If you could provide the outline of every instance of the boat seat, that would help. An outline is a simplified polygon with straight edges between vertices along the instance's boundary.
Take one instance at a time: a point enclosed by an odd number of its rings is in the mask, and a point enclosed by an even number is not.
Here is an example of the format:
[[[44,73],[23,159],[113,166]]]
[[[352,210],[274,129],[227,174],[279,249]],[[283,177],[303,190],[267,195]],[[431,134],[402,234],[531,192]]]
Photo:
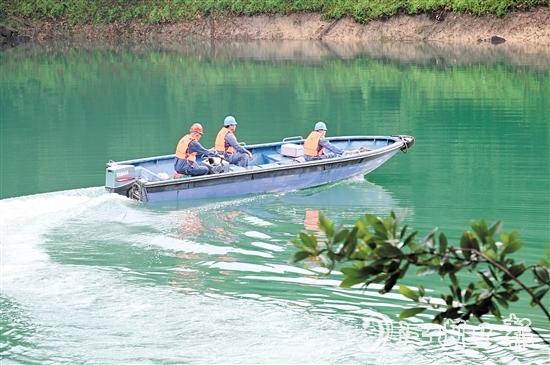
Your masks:
[[[269,161],[275,163],[283,164],[301,162],[305,162],[305,160],[303,156],[296,157],[296,158],[284,156],[280,154],[271,154],[263,156]]]
[[[287,158],[277,153],[278,154],[270,154],[266,155],[264,154],[265,159],[269,162],[282,162],[286,160],[287,160]]]
[[[158,181],[165,180],[165,178],[163,178],[156,173],[153,172],[141,166],[137,166],[136,169],[136,177],[145,179],[147,181]]]

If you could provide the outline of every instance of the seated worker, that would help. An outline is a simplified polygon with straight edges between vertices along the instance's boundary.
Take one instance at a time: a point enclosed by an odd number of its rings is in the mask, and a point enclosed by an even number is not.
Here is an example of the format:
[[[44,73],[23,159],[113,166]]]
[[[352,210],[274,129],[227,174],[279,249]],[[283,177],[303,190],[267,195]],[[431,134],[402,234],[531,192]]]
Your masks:
[[[347,152],[337,147],[324,138],[326,134],[327,129],[325,123],[319,122],[315,124],[314,129],[307,138],[304,143],[304,157],[306,161],[311,161],[335,157],[335,154],[341,155],[343,154],[347,154]],[[325,149],[332,151],[330,152],[326,152]]]
[[[181,138],[177,145],[174,166],[176,173],[194,176],[198,176],[208,174],[208,167],[200,165],[196,162],[196,156],[201,155],[209,157],[223,157],[214,152],[210,151],[204,148],[199,142],[200,139],[203,133],[203,128],[201,124],[195,122],[190,129],[190,133]]]
[[[253,155],[239,144],[235,135],[235,131],[237,123],[233,116],[227,116],[224,121],[224,125],[217,135],[215,142],[215,149],[219,154],[223,154],[225,160],[232,164],[242,167],[248,167],[249,161],[253,159]]]

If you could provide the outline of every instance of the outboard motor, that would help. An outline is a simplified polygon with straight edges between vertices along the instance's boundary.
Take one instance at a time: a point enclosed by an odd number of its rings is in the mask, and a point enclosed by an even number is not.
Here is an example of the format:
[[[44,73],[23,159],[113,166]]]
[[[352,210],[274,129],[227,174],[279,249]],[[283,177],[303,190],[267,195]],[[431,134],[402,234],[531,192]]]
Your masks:
[[[134,181],[136,176],[135,171],[135,166],[131,165],[125,165],[107,164],[106,178],[106,182],[105,186],[106,190],[112,193],[117,193],[126,196],[128,191],[131,187]]]
[[[230,163],[225,160],[218,157],[209,157],[205,159],[202,161],[203,165],[208,167],[209,171],[209,174],[217,174],[227,172],[229,172],[229,164]]]

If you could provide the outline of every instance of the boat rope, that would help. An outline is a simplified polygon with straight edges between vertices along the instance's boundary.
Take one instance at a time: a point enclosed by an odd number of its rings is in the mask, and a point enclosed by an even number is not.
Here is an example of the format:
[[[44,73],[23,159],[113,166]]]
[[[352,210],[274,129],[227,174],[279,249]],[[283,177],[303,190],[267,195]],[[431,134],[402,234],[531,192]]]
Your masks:
[[[401,135],[397,135],[398,138],[402,141],[404,146],[401,149],[402,152],[406,154],[407,152],[408,154],[408,145],[405,139],[407,136]]]

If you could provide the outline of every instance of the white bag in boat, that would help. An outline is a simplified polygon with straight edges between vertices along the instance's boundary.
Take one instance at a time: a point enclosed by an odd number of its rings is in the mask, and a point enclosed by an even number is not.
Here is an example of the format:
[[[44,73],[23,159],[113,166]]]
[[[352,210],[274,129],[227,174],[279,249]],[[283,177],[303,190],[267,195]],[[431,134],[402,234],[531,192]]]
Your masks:
[[[162,180],[168,180],[170,177],[167,173],[161,172],[156,175]]]
[[[215,174],[227,172],[229,171],[229,164],[230,163],[225,160],[218,157],[209,157],[205,159],[202,161],[203,165],[207,166],[209,170],[209,174]]]

